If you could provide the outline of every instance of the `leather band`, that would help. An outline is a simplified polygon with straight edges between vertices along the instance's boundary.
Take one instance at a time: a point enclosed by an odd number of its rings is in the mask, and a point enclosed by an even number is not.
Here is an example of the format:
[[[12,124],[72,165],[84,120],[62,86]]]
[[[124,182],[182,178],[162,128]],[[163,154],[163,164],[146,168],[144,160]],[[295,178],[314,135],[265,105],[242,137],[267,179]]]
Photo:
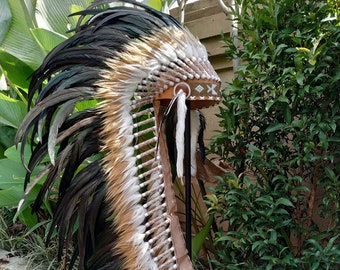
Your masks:
[[[206,108],[214,105],[220,102],[221,98],[221,94],[220,90],[221,82],[213,80],[189,80],[187,81],[178,83],[172,87],[170,87],[156,97],[156,100],[161,100],[162,105],[167,105],[171,99],[175,96],[178,91],[181,90],[185,92],[187,96],[187,100],[190,100],[190,109],[197,109]]]

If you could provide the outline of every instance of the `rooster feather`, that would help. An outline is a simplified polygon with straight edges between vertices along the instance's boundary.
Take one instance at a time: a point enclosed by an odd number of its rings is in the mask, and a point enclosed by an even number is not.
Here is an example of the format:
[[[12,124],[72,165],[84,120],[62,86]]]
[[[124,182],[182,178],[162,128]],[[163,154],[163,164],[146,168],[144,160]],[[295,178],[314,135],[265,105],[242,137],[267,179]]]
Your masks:
[[[172,180],[166,141],[161,123],[162,107],[168,105],[166,91],[176,84],[184,81],[196,88],[197,81],[206,86],[205,96],[195,96],[186,91],[187,98],[199,103],[206,100],[206,107],[218,102],[220,97],[209,95],[209,91],[220,84],[220,80],[208,61],[205,49],[191,33],[170,16],[154,10],[138,2],[125,0],[97,2],[85,10],[77,13],[80,17],[74,35],[51,51],[31,78],[29,93],[29,107],[32,107],[18,130],[16,143],[21,142],[22,161],[27,168],[25,187],[28,193],[34,184],[44,178],[43,184],[33,206],[33,210],[38,212],[44,199],[57,189],[58,197],[50,230],[47,236],[47,243],[57,229],[59,237],[59,259],[74,245],[74,252],[69,264],[70,269],[79,256],[79,269],[192,269],[176,214],[175,198],[172,188]],[[24,147],[28,139],[33,147],[32,154],[27,164],[23,157]],[[46,166],[30,184],[31,173],[40,163]],[[86,109],[78,110],[79,104],[88,105]],[[46,165],[46,156],[50,161]],[[106,7],[113,2],[114,6]]]

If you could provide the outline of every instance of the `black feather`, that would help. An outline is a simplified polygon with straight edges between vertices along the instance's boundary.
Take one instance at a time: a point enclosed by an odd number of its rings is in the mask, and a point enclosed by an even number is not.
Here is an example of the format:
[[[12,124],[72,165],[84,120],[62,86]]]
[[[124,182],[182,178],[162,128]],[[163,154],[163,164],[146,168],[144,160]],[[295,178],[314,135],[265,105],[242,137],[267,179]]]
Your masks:
[[[30,110],[19,128],[15,140],[16,144],[21,143],[21,158],[28,171],[25,180],[25,189],[31,179],[32,171],[40,165],[46,166],[32,183],[46,177],[33,206],[34,211],[40,211],[42,201],[58,190],[57,202],[53,208],[54,214],[51,228],[47,236],[48,243],[55,231],[58,230],[59,244],[59,258],[73,246],[74,252],[70,264],[71,268],[79,255],[79,269],[120,269],[121,259],[111,252],[115,243],[115,235],[107,208],[105,174],[102,170],[101,133],[103,122],[95,106],[83,111],[77,111],[74,107],[80,102],[95,98],[102,71],[109,70],[108,60],[117,57],[131,41],[152,35],[154,30],[169,26],[181,27],[179,23],[170,16],[157,11],[142,4],[131,0],[123,1],[97,1],[87,9],[74,14],[80,17],[73,36],[59,45],[47,55],[42,64],[31,76],[28,98],[28,106]],[[33,150],[28,165],[24,159],[24,150],[26,141],[30,141]],[[130,4],[135,7],[118,6],[107,8],[109,3]],[[54,167],[48,160],[49,152],[54,160]]]
[[[206,127],[206,120],[204,116],[200,111],[199,113],[199,119],[200,127],[198,137],[198,142],[200,151],[200,155],[201,161],[204,165],[205,162],[206,156],[205,150],[204,139],[204,134]]]

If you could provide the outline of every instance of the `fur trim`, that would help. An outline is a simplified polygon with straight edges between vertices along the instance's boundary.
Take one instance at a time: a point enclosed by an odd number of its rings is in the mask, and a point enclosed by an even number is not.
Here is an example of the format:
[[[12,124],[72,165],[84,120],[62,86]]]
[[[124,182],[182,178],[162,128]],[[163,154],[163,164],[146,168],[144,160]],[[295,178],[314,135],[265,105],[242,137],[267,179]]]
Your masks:
[[[181,89],[178,93],[177,104],[177,115],[176,136],[176,140],[177,158],[176,165],[177,171],[177,175],[181,180],[183,177],[183,169],[184,163],[183,165],[184,157],[184,137],[185,125],[185,121],[187,110],[185,102],[186,99],[186,95]]]
[[[191,151],[190,155],[191,159],[191,174],[192,176],[196,176],[197,170],[196,157],[197,147],[196,149],[200,127],[199,114],[198,110],[192,110],[194,111],[190,111],[190,115],[191,119],[190,124],[191,122],[191,130],[190,128],[191,134]]]

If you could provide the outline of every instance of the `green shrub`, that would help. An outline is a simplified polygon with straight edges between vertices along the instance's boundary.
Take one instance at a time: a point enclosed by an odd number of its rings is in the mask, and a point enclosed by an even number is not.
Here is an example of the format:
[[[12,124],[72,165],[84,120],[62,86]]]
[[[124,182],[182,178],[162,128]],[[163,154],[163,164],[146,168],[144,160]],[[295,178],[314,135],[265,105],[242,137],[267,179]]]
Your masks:
[[[215,236],[215,242],[218,253],[215,264],[218,269],[301,269],[338,269],[340,265],[339,211],[340,197],[340,64],[340,28],[338,4],[334,1],[309,1],[295,0],[237,1],[241,9],[233,12],[240,27],[238,39],[241,47],[236,47],[231,38],[224,40],[228,59],[239,58],[241,62],[235,77],[224,91],[224,101],[219,113],[221,130],[212,140],[211,151],[218,154],[224,162],[233,167],[234,172],[220,180],[210,200],[210,210],[224,227]]]

